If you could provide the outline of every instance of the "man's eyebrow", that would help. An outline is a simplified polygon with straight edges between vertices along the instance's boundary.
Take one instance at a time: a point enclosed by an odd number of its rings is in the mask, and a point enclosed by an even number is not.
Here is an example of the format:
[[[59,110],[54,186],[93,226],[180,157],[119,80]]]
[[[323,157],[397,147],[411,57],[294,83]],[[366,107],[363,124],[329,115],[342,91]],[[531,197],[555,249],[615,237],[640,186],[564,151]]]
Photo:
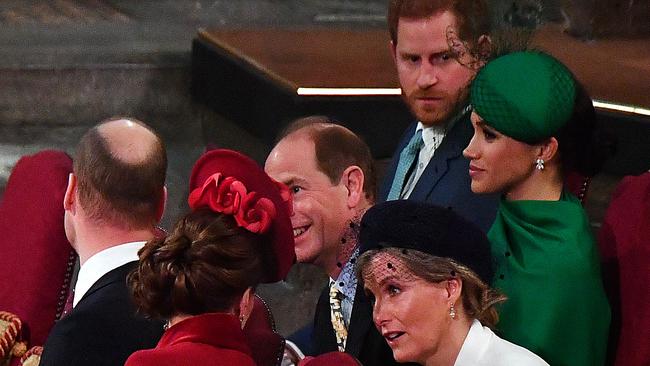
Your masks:
[[[436,52],[432,53],[431,56],[434,57],[440,57],[440,56],[453,54],[453,52],[451,49],[447,48],[446,49]]]
[[[306,180],[302,178],[294,176],[293,176],[283,181],[284,184],[288,186],[296,185],[304,185],[306,182]]]
[[[438,51],[425,55],[425,57],[438,57],[442,56],[446,54],[451,54],[452,52],[449,48],[445,48]],[[422,57],[422,55],[417,52],[406,50],[402,50],[397,53],[402,57],[411,57],[413,56],[418,57]]]
[[[420,57],[420,55],[418,53],[410,51],[404,50],[402,50],[398,52],[399,55],[404,58],[413,57]]]

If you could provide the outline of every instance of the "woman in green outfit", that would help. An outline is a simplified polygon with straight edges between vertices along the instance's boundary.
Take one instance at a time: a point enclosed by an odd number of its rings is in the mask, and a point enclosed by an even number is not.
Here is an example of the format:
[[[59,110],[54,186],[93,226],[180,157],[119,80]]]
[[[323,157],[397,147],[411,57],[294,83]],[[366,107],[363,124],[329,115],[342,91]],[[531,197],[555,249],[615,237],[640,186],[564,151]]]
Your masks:
[[[594,114],[591,101],[566,67],[554,58],[541,52],[528,51],[514,53],[494,59],[479,72],[471,87],[472,120],[474,135],[464,154],[470,161],[471,188],[474,193],[503,193],[496,220],[488,234],[496,264],[494,287],[501,289],[509,298],[500,310],[501,319],[496,330],[505,339],[529,349],[554,366],[583,366],[603,365],[605,361],[610,312],[601,281],[598,254],[586,215],[578,199],[564,189],[564,172],[576,170],[592,174],[601,164],[591,160],[594,156],[592,147]]]

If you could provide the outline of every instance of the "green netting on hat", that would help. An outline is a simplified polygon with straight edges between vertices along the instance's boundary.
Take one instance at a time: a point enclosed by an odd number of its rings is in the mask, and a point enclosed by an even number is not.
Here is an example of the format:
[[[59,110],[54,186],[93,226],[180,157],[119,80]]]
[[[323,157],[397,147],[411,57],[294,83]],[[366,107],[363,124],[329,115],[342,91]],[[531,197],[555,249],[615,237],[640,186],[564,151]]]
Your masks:
[[[478,73],[471,87],[471,102],[477,114],[485,120],[487,124],[504,134],[517,140],[532,144],[554,135],[570,118],[573,110],[575,95],[575,84],[572,74],[564,65],[554,58],[541,52],[528,51],[509,54],[492,60]]]

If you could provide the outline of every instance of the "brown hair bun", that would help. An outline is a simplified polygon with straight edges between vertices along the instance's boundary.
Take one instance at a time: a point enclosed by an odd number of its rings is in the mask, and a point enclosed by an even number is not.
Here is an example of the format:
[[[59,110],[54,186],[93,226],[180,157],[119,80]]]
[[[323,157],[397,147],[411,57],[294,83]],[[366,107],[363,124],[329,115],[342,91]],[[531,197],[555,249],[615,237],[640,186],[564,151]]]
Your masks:
[[[128,280],[135,303],[143,313],[152,317],[169,318],[175,314],[187,314],[194,315],[209,312],[229,311],[233,307],[238,297],[249,287],[257,285],[263,278],[263,269],[269,265],[270,245],[266,236],[254,234],[238,226],[232,216],[213,212],[208,209],[199,209],[182,217],[168,238],[151,240],[139,251],[140,261],[138,268],[131,273]]]

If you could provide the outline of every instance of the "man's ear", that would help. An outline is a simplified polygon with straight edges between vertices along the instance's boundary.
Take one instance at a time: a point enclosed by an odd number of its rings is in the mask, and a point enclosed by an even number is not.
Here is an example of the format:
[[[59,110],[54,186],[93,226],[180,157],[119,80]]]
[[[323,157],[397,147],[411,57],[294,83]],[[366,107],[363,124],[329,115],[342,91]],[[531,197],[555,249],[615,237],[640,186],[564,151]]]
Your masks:
[[[163,186],[163,193],[159,202],[157,207],[156,214],[156,222],[160,222],[164,213],[168,196],[168,192],[166,186]]]
[[[341,180],[345,187],[347,191],[347,204],[349,208],[357,207],[364,197],[365,193],[363,190],[365,177],[363,172],[361,168],[355,165],[353,165],[345,169]]]
[[[551,137],[540,144],[539,145],[538,155],[537,157],[542,159],[546,162],[550,161],[556,157],[558,152],[558,147],[559,145],[557,140],[555,137]]]
[[[69,174],[67,187],[64,195],[63,206],[64,210],[69,211],[74,211],[74,203],[76,199],[77,179],[73,172]]]

